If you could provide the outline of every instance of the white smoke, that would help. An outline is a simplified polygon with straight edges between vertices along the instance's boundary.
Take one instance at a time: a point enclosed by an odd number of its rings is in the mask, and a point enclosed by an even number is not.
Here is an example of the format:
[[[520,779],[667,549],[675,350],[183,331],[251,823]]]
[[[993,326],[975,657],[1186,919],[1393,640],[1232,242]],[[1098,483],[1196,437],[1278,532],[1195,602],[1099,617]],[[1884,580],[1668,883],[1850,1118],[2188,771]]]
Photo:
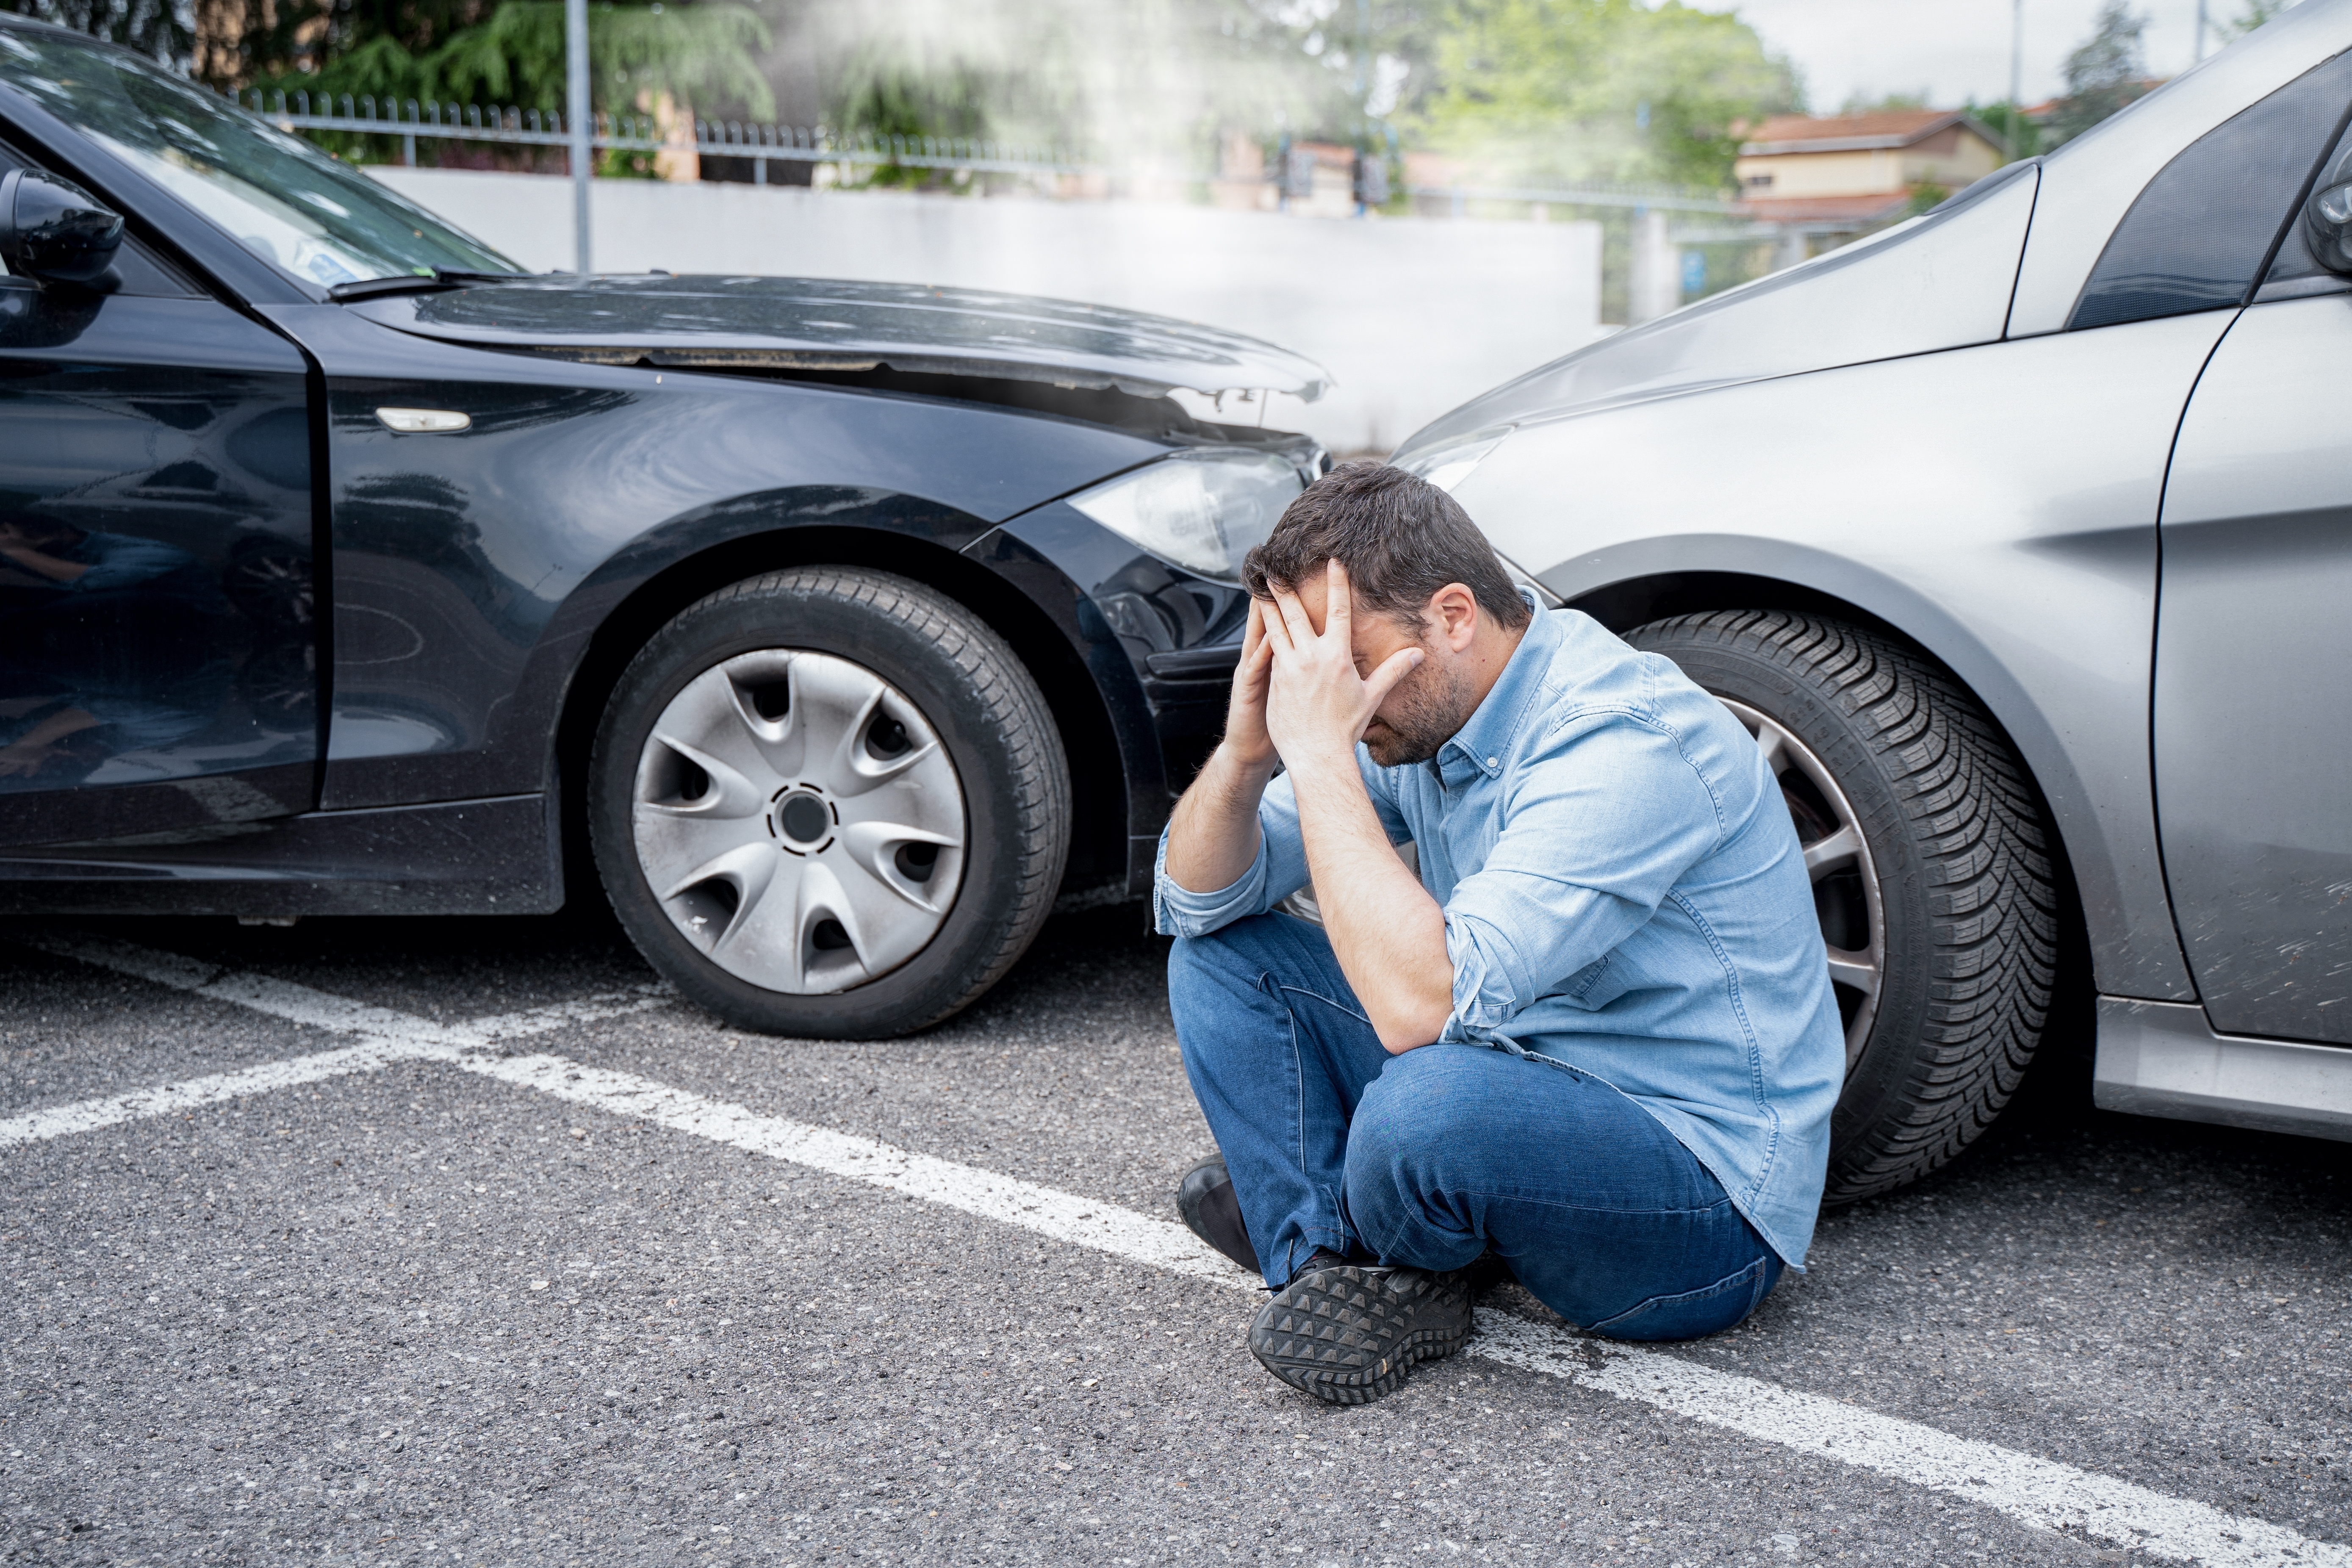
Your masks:
[[[1219,136],[1234,132],[1263,136],[1360,128],[1367,109],[1393,110],[1404,83],[1403,61],[1358,61],[1346,52],[1356,41],[1331,31],[1339,0],[813,0],[779,39],[780,50],[814,63],[824,97],[836,106],[873,81],[919,85],[936,99],[966,100],[992,140],[1061,146],[1128,171],[1174,174],[1209,172]]]

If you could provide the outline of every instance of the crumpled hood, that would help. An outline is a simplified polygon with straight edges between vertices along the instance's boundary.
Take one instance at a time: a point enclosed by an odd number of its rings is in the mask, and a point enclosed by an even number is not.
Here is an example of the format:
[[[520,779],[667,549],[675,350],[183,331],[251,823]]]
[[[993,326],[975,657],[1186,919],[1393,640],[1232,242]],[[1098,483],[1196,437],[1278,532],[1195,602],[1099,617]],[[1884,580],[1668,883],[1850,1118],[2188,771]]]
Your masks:
[[[569,359],[695,368],[873,369],[1025,380],[1158,396],[1178,388],[1197,392],[1275,391],[1313,401],[1331,382],[1321,365],[1266,342],[1199,323],[1075,301],[908,284],[740,276],[550,276],[353,301],[344,308],[397,330],[467,344],[545,352]]]

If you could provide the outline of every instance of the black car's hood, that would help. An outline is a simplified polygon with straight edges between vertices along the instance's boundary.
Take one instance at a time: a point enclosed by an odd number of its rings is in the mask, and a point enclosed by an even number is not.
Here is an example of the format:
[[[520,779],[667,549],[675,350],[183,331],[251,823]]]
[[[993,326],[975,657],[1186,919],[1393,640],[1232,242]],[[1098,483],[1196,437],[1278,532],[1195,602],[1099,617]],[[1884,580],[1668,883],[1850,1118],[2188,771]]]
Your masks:
[[[1019,379],[1159,396],[1178,388],[1204,393],[1271,390],[1315,400],[1330,381],[1316,363],[1255,339],[1185,321],[1066,300],[896,283],[734,276],[548,276],[352,301],[345,308],[388,326],[446,341],[542,353],[600,363],[649,363],[683,368],[767,367],[838,371],[874,369]]]

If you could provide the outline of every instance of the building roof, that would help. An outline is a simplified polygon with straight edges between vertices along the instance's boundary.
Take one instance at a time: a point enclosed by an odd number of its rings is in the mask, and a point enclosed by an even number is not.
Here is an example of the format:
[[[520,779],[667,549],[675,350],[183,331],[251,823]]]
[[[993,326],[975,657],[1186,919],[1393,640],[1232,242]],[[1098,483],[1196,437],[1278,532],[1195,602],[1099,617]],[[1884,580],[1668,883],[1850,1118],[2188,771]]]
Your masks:
[[[1960,110],[1916,110],[1882,111],[1858,115],[1818,118],[1801,115],[1774,115],[1754,128],[1753,139],[1742,143],[1739,153],[1749,156],[1788,153],[1897,149],[1916,144],[1958,123],[1997,147],[2000,138]]]
[[[2021,117],[2037,125],[2047,124],[2069,100],[2063,97],[2055,97],[2024,108],[2019,111]],[[2136,79],[2132,85],[2139,89],[2138,96],[2144,96],[2167,83],[2170,79],[2152,78]]]
[[[1907,190],[1888,193],[1799,197],[1745,196],[1739,204],[1744,212],[1759,220],[1806,225],[1873,225],[1898,215],[1914,198]]]

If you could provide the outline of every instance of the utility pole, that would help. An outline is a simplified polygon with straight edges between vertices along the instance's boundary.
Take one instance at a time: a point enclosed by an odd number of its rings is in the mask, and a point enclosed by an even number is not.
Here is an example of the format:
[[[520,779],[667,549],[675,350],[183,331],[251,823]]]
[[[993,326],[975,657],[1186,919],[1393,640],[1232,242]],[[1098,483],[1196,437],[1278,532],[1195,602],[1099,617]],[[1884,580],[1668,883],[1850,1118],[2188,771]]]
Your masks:
[[[2021,110],[2022,29],[2022,0],[2012,0],[2012,43],[2009,93],[2013,122]]]
[[[1376,155],[1366,152],[1363,143],[1370,139],[1371,126],[1368,102],[1376,80],[1370,58],[1370,0],[1357,0],[1357,42],[1354,53],[1355,78],[1354,104],[1359,115],[1359,144],[1351,172],[1351,193],[1355,200],[1355,216],[1366,216],[1370,187],[1366,159]],[[1381,195],[1385,198],[1385,169],[1382,165],[1380,183]]]
[[[2194,48],[2194,60],[2200,63],[2204,56],[2208,31],[2207,0],[2198,0],[2196,10],[2196,39]]]
[[[574,202],[575,272],[584,275],[592,271],[590,195],[593,163],[593,122],[590,94],[590,61],[586,0],[565,0],[567,87],[567,128],[569,134],[569,159]]]
[[[2012,0],[2012,35],[2009,92],[2009,109],[2006,124],[2007,157],[2013,159],[2021,156],[2028,144],[2024,132],[2021,97],[2022,57],[2022,0]]]

